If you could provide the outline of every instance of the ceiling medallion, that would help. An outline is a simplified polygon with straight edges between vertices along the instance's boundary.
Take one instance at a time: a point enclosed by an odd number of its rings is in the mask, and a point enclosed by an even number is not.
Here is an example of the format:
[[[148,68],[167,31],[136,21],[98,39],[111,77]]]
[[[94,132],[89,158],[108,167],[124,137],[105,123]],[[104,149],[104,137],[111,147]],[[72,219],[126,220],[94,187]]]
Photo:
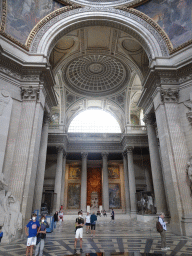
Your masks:
[[[91,7],[98,6],[96,7],[103,6],[107,7],[120,6],[125,6],[130,7],[142,4],[148,1],[149,0],[56,0],[59,2],[65,4],[70,4],[75,5],[73,4],[78,4],[82,6],[93,6]]]
[[[87,55],[89,56],[84,56],[77,58],[72,61],[65,67],[63,71],[63,75],[64,81],[67,86],[75,91],[75,92],[88,95],[108,95],[113,93],[125,86],[125,84],[128,80],[128,72],[123,63],[119,60],[115,58],[110,56],[100,55]]]

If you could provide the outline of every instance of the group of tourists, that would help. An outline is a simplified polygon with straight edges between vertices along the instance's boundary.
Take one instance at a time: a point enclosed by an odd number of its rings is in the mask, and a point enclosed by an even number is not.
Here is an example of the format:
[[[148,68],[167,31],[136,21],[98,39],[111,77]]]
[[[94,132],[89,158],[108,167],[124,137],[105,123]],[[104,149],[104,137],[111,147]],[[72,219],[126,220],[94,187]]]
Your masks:
[[[46,236],[46,228],[48,227],[48,223],[46,222],[46,218],[45,216],[41,216],[40,223],[37,219],[37,215],[33,213],[32,218],[29,222],[25,227],[25,232],[28,238],[27,239],[27,243],[26,256],[32,256],[33,252],[34,245],[36,245],[35,252],[35,256],[39,255],[40,256],[44,255],[43,254],[44,244]],[[83,212],[79,210],[78,215],[78,216],[75,221],[75,235],[74,250],[74,254],[77,254],[77,250],[76,247],[78,239],[80,240],[80,253],[83,253],[82,245],[83,243],[83,227],[85,223],[86,229],[86,233],[88,234],[90,232],[92,238],[94,238],[96,233],[96,225],[97,217],[94,212],[90,215],[88,211],[87,214],[84,220],[83,216]],[[162,212],[159,217],[156,225],[157,229],[161,236],[161,249],[164,251],[169,250],[170,248],[166,246],[166,232],[167,228],[166,226],[167,222],[163,221],[165,216]],[[59,213],[56,211],[53,217],[54,223],[54,228],[56,228],[56,224],[59,220],[63,221],[63,218],[59,218]],[[111,221],[114,222],[115,220],[114,216],[115,216],[114,210],[112,208],[111,217]]]

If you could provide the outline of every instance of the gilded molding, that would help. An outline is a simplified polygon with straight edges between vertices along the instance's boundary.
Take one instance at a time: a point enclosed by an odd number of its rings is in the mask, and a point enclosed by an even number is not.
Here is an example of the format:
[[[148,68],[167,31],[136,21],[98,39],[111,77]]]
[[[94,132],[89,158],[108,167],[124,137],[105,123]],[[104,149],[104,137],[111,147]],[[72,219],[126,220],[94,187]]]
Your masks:
[[[28,37],[25,44],[28,47],[30,47],[31,43],[33,40],[35,36],[42,27],[48,22],[55,17],[56,17],[65,12],[67,12],[81,7],[77,5],[73,5],[75,6],[66,6],[62,8],[56,10],[44,17],[41,21],[37,23],[35,27],[33,28]]]
[[[137,10],[132,8],[122,7],[117,7],[117,9],[119,9],[123,11],[128,12],[142,19],[152,26],[161,36],[166,44],[169,51],[169,53],[171,53],[173,49],[173,46],[168,36],[162,28],[148,16],[145,14]]]
[[[0,30],[3,31],[5,30],[6,19],[7,13],[7,5],[6,0],[2,0],[2,14],[1,23]]]

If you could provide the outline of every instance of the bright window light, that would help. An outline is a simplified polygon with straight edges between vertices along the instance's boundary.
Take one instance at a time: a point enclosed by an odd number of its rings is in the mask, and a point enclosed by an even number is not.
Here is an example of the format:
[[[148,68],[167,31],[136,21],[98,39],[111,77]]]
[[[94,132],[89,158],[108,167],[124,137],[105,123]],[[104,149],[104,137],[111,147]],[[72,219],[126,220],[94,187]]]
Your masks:
[[[91,133],[121,133],[121,130],[119,125],[116,119],[110,114],[102,110],[86,110],[75,117],[72,121],[69,127],[68,132]]]

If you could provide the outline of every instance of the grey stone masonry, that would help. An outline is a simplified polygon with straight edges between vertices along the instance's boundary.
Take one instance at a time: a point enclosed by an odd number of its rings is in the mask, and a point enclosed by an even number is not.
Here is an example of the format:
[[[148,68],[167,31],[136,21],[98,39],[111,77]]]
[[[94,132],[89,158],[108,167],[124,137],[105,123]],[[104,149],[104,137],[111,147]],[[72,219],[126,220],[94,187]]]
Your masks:
[[[166,200],[163,178],[162,172],[160,159],[159,152],[156,135],[154,124],[154,115],[152,114],[147,114],[149,115],[145,115],[144,121],[145,121],[147,128],[148,135],[149,147],[151,165],[153,182],[154,189],[155,199],[157,210],[157,214],[159,214],[162,212],[167,213]]]
[[[87,158],[88,154],[87,152],[83,152],[82,155],[82,165],[81,182],[81,211],[82,209],[84,213],[85,212],[87,211],[86,207],[87,209]]]
[[[125,192],[125,203],[126,213],[130,213],[130,200],[129,185],[128,174],[127,159],[127,154],[125,153],[123,153],[123,160],[124,172],[124,176]]]
[[[108,176],[108,154],[109,153],[106,152],[102,153],[103,163],[103,167],[102,178],[103,176],[102,182],[103,198],[103,203],[102,201],[103,209],[103,210],[108,211],[109,211],[109,193]]]
[[[42,198],[43,188],[46,161],[47,151],[48,133],[48,129],[50,121],[50,116],[47,114],[45,114],[44,117],[44,121],[42,129],[41,139],[39,155],[37,168],[36,181],[34,193],[33,206],[33,210],[40,210]]]
[[[190,193],[190,189],[187,183],[186,170],[186,166],[188,159],[188,155],[185,138],[182,130],[179,117],[178,104],[178,94],[177,90],[168,89],[167,92],[164,89],[163,92],[158,92],[154,99],[154,105],[158,130],[162,160],[164,175],[165,187],[167,191],[169,208],[171,216],[171,226],[174,233],[186,235],[192,235],[192,217],[191,219],[192,207]]]
[[[56,199],[57,197],[56,202],[54,212],[60,210],[61,194],[61,190],[62,174],[63,157],[63,147],[58,147],[57,159],[57,163],[55,179],[54,193],[56,194]]]
[[[127,153],[128,167],[129,183],[130,199],[131,211],[131,215],[135,215],[136,213],[136,190],[135,175],[134,171],[133,156],[133,149],[134,148],[131,147],[127,148]]]

